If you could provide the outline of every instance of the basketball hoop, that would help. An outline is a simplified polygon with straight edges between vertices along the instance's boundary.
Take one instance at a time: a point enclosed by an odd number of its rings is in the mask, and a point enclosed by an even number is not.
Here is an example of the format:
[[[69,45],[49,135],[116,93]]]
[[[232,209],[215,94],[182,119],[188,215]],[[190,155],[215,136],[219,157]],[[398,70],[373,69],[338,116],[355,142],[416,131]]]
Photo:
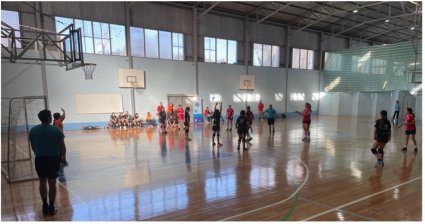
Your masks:
[[[93,73],[96,67],[96,64],[94,63],[85,63],[82,67],[84,71],[85,75],[85,80],[89,80],[93,79]]]

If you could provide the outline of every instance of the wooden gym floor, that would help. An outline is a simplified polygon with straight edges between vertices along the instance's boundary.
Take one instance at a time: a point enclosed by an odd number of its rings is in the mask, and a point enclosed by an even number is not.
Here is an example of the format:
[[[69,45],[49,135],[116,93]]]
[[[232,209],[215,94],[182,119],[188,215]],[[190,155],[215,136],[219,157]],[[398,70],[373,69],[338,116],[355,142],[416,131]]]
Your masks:
[[[43,217],[37,181],[31,181],[9,184],[2,177],[2,221],[21,220],[49,220],[98,221],[102,220],[201,221],[230,220],[234,221],[283,220],[296,221],[300,220],[317,221],[422,221],[422,125],[418,125],[417,137],[419,151],[416,155],[411,144],[406,154],[400,152],[404,142],[404,128],[394,129],[392,141],[385,147],[385,167],[374,168],[375,160],[370,151],[374,121],[371,117],[364,118],[314,116],[311,128],[311,143],[301,141],[303,133],[299,117],[276,120],[276,134],[270,136],[266,122],[255,121],[252,144],[248,151],[237,151],[237,133],[227,133],[223,123],[221,134],[222,147],[218,148],[211,145],[211,128],[207,125],[191,126],[191,141],[186,145],[183,132],[174,131],[166,135],[159,135],[157,128],[140,128],[121,130],[70,131],[65,133],[69,165],[63,169],[58,180],[57,215]]]

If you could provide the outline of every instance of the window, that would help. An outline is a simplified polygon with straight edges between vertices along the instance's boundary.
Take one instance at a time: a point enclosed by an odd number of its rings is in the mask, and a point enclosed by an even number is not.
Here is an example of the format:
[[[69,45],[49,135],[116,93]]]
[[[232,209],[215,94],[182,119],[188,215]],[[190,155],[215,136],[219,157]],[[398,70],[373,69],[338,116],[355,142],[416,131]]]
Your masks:
[[[325,52],[325,59],[324,57],[325,65],[325,70],[332,71],[341,71],[342,59],[342,54],[333,53],[327,52]]]
[[[254,43],[253,48],[253,65],[256,66],[278,67],[279,67],[279,60],[280,60],[279,56],[280,48],[279,46],[269,45]]]
[[[12,27],[12,28],[16,30],[20,30],[20,24],[19,17],[19,13],[15,11],[1,10],[1,19],[2,23],[5,23]],[[12,40],[13,39],[6,38],[2,38],[1,40],[1,44],[5,45],[3,46],[9,47]],[[17,48],[21,48],[22,46],[20,42],[18,41],[16,41],[16,46]],[[20,37],[20,32],[15,32],[15,37],[18,38]],[[11,31],[12,30],[6,32],[9,34]],[[2,34],[3,32],[3,27],[2,29]]]
[[[184,60],[184,56],[183,52],[184,52],[183,38],[183,34],[179,33],[172,33],[172,37],[173,47],[172,51],[173,53],[173,60]]]
[[[237,46],[236,41],[223,39],[213,38],[209,37],[205,37],[204,40],[204,61],[207,62],[234,64],[238,63],[237,62]]]
[[[368,60],[368,57],[352,56],[352,72],[363,73],[363,74],[367,74],[369,73],[370,65],[370,60]]]
[[[380,59],[372,59],[372,74],[385,74],[386,70],[386,60]]]
[[[165,31],[161,31],[149,29],[145,29],[136,27],[130,27],[130,37],[132,53],[133,56],[152,58],[168,59],[173,60],[184,60],[184,56],[183,51],[184,47],[183,42],[183,34],[179,33],[174,33]]]
[[[113,55],[127,56],[126,49],[125,27],[121,25],[117,25],[113,24],[81,20],[69,18],[59,17],[55,17],[56,32],[59,32],[69,25],[73,23],[75,29],[81,28],[81,32],[83,53],[89,53]]]
[[[314,51],[312,50],[303,49],[293,48],[292,55],[292,68],[305,69],[313,69],[314,67]]]

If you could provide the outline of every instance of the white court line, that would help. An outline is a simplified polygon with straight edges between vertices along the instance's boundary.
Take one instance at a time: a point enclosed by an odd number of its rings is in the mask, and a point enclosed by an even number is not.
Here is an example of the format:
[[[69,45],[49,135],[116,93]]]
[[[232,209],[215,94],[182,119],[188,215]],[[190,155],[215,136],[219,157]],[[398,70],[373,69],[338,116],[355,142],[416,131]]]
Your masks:
[[[395,186],[391,187],[375,193],[373,194],[371,194],[361,198],[354,201],[352,201],[343,205],[341,205],[318,214],[312,216],[302,220],[300,221],[308,221],[312,219],[316,218],[323,215],[340,209],[356,203],[369,198],[385,192],[393,189],[404,185],[422,178],[423,177],[418,177],[416,178],[411,180]]]
[[[301,161],[305,167],[307,171],[306,177],[303,183],[298,187],[296,191],[287,198],[281,201],[265,206],[252,210],[242,213],[235,215],[218,221],[224,221],[238,217],[255,212],[263,209],[271,207],[276,205],[281,204],[289,200],[295,196],[302,188],[306,183],[309,178],[309,169],[307,165],[302,160],[297,157],[299,161]]]

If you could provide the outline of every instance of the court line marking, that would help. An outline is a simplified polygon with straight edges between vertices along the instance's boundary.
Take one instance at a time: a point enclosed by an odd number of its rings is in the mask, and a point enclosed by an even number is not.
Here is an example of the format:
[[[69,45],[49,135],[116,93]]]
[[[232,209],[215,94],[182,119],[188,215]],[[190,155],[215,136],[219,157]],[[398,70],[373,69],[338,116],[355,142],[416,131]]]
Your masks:
[[[303,187],[306,183],[309,178],[309,169],[305,162],[300,159],[300,158],[296,156],[297,159],[302,162],[303,166],[306,168],[307,172],[306,176],[303,183],[299,186],[295,192],[294,192],[288,197],[280,201],[255,209],[242,213],[235,215],[224,219],[218,220],[220,221],[224,221],[245,215],[258,211],[264,209],[278,205],[283,203],[289,200],[298,194]]]
[[[383,190],[363,197],[345,204],[338,206],[323,212],[317,214],[310,217],[306,218],[300,221],[308,221],[312,219],[316,218],[325,214],[335,211],[353,204],[357,203],[361,201],[377,195],[385,192],[391,190],[409,183],[412,182],[416,181],[422,178],[423,177],[418,177],[416,178],[411,180],[400,184]]]

